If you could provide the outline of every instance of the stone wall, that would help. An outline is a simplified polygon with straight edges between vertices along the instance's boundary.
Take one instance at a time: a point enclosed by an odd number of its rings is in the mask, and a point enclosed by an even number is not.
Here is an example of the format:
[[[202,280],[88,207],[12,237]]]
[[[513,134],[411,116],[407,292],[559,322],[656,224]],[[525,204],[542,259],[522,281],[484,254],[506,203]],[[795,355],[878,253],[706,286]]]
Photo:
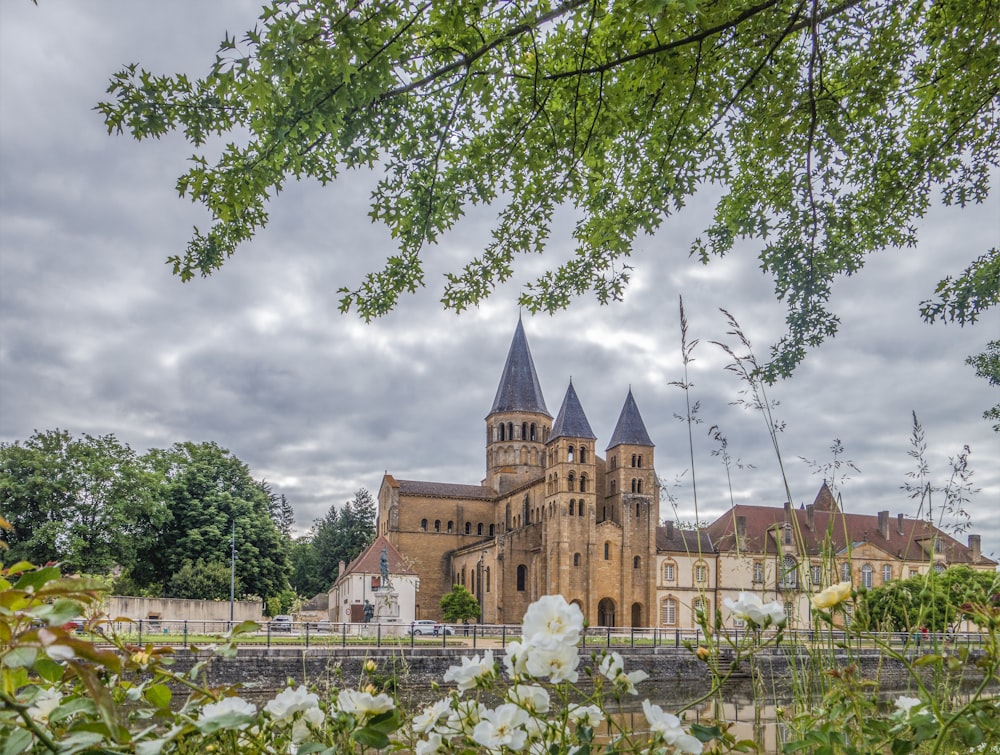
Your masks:
[[[112,596],[108,599],[106,614],[113,619],[121,617],[134,620],[185,621],[230,621],[230,603],[226,601],[175,599],[160,599],[124,596]],[[236,601],[234,605],[234,620],[238,622],[248,620],[262,622],[262,604],[258,601]]]

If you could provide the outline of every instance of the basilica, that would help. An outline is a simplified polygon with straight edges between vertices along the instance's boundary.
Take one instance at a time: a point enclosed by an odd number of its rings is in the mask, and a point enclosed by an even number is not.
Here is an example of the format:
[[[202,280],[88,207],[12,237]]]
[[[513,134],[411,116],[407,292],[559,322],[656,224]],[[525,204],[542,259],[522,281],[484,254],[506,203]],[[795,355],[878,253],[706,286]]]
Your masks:
[[[486,477],[477,485],[399,479],[386,472],[378,494],[378,535],[418,579],[413,619],[440,619],[440,598],[460,583],[478,598],[485,623],[519,623],[529,604],[543,594],[558,593],[579,606],[590,626],[692,628],[699,613],[713,620],[724,599],[746,589],[783,602],[792,625],[808,620],[808,594],[842,578],[869,586],[957,563],[994,570],[997,563],[981,555],[977,534],[965,546],[925,521],[898,516],[891,524],[887,510],[876,516],[844,513],[825,482],[810,506],[736,506],[702,531],[683,530],[661,521],[653,444],[631,390],[625,392],[620,416],[602,452],[571,381],[554,420],[546,407],[522,323],[518,322],[485,428]]]

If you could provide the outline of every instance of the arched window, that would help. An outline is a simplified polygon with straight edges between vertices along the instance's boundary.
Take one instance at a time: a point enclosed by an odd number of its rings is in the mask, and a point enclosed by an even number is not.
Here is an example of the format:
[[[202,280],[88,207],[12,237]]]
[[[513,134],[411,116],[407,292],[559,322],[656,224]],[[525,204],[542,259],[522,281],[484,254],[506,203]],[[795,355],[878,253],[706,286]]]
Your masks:
[[[694,575],[695,573],[695,582],[700,584],[708,582],[708,566],[703,562],[698,562],[695,566]]]
[[[506,430],[505,426],[502,422],[499,426],[499,441],[506,441]]]
[[[665,626],[675,626],[677,623],[677,601],[673,598],[665,598],[661,604],[661,624]]]
[[[428,519],[422,519],[420,524],[422,532],[427,530]]]
[[[573,445],[569,445],[567,452],[567,462],[574,462],[575,458],[575,448]]]
[[[483,529],[484,525],[481,522],[477,524],[477,533],[478,537],[483,535]]]
[[[575,513],[575,507],[576,503],[575,499],[571,499],[569,505],[569,515],[574,517]]]
[[[454,522],[450,520],[447,523],[447,532],[451,533],[453,531],[454,527]]]
[[[440,520],[435,520],[434,524],[434,528],[435,532],[440,532],[441,526],[441,524]]]
[[[604,560],[610,560],[610,543],[605,541],[604,548]]]
[[[465,534],[471,534],[471,522],[466,522],[465,525]]]
[[[530,440],[535,442],[536,438],[536,427],[535,423],[531,423],[530,426]]]
[[[892,577],[892,568],[890,564],[886,564],[882,566],[882,583],[885,584],[891,581]]]
[[[797,562],[792,556],[786,555],[782,562],[782,569],[780,581],[780,586],[788,588],[795,588],[797,585]]]
[[[525,591],[526,576],[527,570],[526,566],[522,564],[523,565],[518,565],[516,573],[516,591]]]
[[[637,467],[642,468],[643,464],[642,463],[642,455],[638,455],[637,459],[638,459]]]
[[[573,493],[575,489],[575,474],[572,472],[570,472],[567,479],[568,491]]]
[[[841,575],[841,581],[851,582],[851,568],[849,562],[843,562],[840,567]]]
[[[464,566],[461,571],[461,583],[464,587],[466,584],[466,570]]]
[[[584,503],[583,499],[578,502],[578,515],[580,516],[584,516],[585,512]]]
[[[581,474],[580,481],[580,492],[586,492],[587,488],[587,477],[585,474]]]
[[[514,440],[514,427],[512,422],[507,423],[507,428],[508,440]]]
[[[528,426],[527,422],[523,422],[521,428],[521,439],[523,440],[527,439],[528,435]]]
[[[640,494],[644,491],[642,491],[642,486],[643,482],[642,479],[638,479],[637,482],[637,488],[636,492]]]
[[[612,470],[618,469],[617,468],[617,457],[616,455],[611,457],[611,463],[610,465]]]
[[[633,468],[636,467],[637,456],[634,453],[631,457],[631,465]]]
[[[641,567],[641,557],[639,556],[634,556],[633,561],[633,569],[640,569]]]
[[[490,523],[488,531],[488,536],[492,538],[495,534],[495,525]]]
[[[579,449],[579,460],[581,464],[587,463],[587,451],[586,447],[582,446]]]
[[[636,503],[635,509],[635,513],[636,519],[640,518],[641,514],[640,509],[640,504]]]
[[[675,564],[671,562],[663,563],[663,580],[667,583],[671,583],[675,581],[676,575],[676,571]]]
[[[574,567],[579,567],[581,562],[581,554],[579,553],[574,553],[573,559],[573,563]]]
[[[616,482],[617,481],[613,480],[611,481],[610,490],[612,495],[616,494]]]
[[[867,563],[862,566],[861,573],[861,577],[862,585],[866,588],[871,589],[873,585],[873,567]]]
[[[632,493],[636,493],[636,485],[637,481],[634,477],[631,480],[631,491]]]

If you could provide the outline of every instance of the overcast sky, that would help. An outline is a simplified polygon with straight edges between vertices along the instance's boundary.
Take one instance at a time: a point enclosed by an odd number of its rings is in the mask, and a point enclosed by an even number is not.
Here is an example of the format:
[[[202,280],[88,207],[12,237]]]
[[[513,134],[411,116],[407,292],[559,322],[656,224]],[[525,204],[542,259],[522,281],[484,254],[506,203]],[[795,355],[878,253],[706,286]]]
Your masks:
[[[165,259],[184,250],[194,224],[209,225],[203,209],[177,197],[174,185],[193,149],[176,136],[147,144],[108,134],[95,107],[112,73],[131,61],[159,73],[205,73],[226,30],[239,36],[255,22],[259,4],[249,0],[118,1],[4,0],[0,16],[0,441],[26,440],[35,430],[62,428],[76,435],[112,433],[139,452],[183,441],[214,441],[230,450],[292,502],[300,530],[363,487],[376,493],[384,470],[400,478],[476,484],[485,475],[484,426],[518,317],[517,292],[550,257],[524,258],[515,279],[480,308],[457,316],[441,309],[441,274],[479,253],[489,237],[490,211],[470,216],[429,253],[427,288],[403,300],[397,311],[371,325],[337,312],[337,288],[355,285],[394,250],[386,229],[369,223],[366,203],[372,176],[349,174],[332,186],[292,185],[271,206],[271,226],[212,277],[183,284],[171,275]],[[879,253],[857,276],[837,282],[831,306],[842,319],[838,337],[810,354],[793,378],[770,388],[777,419],[786,425],[778,441],[794,502],[811,503],[824,478],[799,457],[825,464],[836,437],[860,472],[839,483],[847,511],[917,514],[902,487],[915,463],[908,455],[913,410],[924,427],[933,482],[947,483],[950,458],[969,445],[977,493],[967,506],[986,553],[1000,557],[1000,438],[980,415],[1000,398],[963,360],[1000,334],[1000,312],[993,311],[973,328],[922,324],[917,307],[944,274],[955,274],[1000,238],[1000,205],[994,193],[988,205],[966,209],[936,208],[923,223],[917,248]],[[525,316],[525,328],[549,411],[555,416],[571,378],[603,450],[630,386],[656,447],[656,469],[677,500],[681,520],[695,520],[687,429],[674,415],[684,413],[684,393],[669,383],[682,379],[677,298],[683,295],[692,339],[700,339],[690,377],[703,424],[694,428],[699,517],[710,521],[731,505],[725,471],[707,429],[719,425],[733,457],[754,468],[733,469],[733,498],[738,502],[780,505],[785,496],[778,465],[761,416],[733,405],[742,387],[713,341],[730,341],[722,306],[739,320],[762,360],[783,332],[784,312],[749,245],[705,268],[686,255],[691,241],[709,221],[712,196],[698,196],[655,237],[640,239],[634,254],[635,275],[624,301],[604,308],[585,298],[555,316]],[[552,258],[567,254],[567,229],[554,235]]]

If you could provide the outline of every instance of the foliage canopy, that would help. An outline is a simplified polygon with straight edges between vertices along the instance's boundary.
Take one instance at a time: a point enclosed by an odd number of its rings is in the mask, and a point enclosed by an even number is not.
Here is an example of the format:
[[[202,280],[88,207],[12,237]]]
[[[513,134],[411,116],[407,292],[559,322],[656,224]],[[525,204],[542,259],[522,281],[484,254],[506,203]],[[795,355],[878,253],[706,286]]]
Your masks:
[[[200,152],[176,184],[180,194],[206,206],[214,222],[208,230],[196,229],[186,250],[171,259],[182,280],[211,273],[268,222],[268,203],[290,178],[333,182],[344,170],[375,167],[381,176],[371,202],[371,220],[388,225],[399,249],[355,288],[343,287],[340,306],[368,319],[392,310],[401,294],[425,285],[422,256],[474,204],[498,208],[492,241],[481,254],[448,275],[441,300],[456,311],[475,305],[514,274],[517,255],[543,251],[558,207],[575,209],[575,256],[552,266],[522,290],[521,303],[532,311],[554,311],[590,290],[603,303],[620,298],[628,281],[630,252],[638,235],[653,233],[705,184],[721,189],[713,221],[690,251],[703,261],[727,254],[742,237],[758,242],[761,265],[787,307],[787,335],[775,346],[769,374],[788,375],[810,348],[836,332],[839,320],[827,307],[834,279],[858,272],[873,251],[916,244],[915,224],[938,195],[948,204],[980,203],[988,196],[991,170],[999,163],[1000,17],[992,3],[970,0],[941,3],[899,3],[886,0],[732,0],[640,0],[636,2],[429,0],[356,3],[339,0],[279,0],[264,7],[259,24],[240,39],[227,35],[206,77],[158,76],[132,64],[111,76],[108,101],[98,104],[109,130],[144,139],[179,130]],[[956,278],[946,277],[923,309],[925,318],[970,322],[1000,298],[1000,254],[994,249],[968,251],[975,261]],[[206,144],[214,135],[234,139],[217,153]]]
[[[475,596],[463,585],[455,584],[450,592],[441,597],[440,604],[444,620],[448,622],[462,622],[480,617],[480,605]]]

